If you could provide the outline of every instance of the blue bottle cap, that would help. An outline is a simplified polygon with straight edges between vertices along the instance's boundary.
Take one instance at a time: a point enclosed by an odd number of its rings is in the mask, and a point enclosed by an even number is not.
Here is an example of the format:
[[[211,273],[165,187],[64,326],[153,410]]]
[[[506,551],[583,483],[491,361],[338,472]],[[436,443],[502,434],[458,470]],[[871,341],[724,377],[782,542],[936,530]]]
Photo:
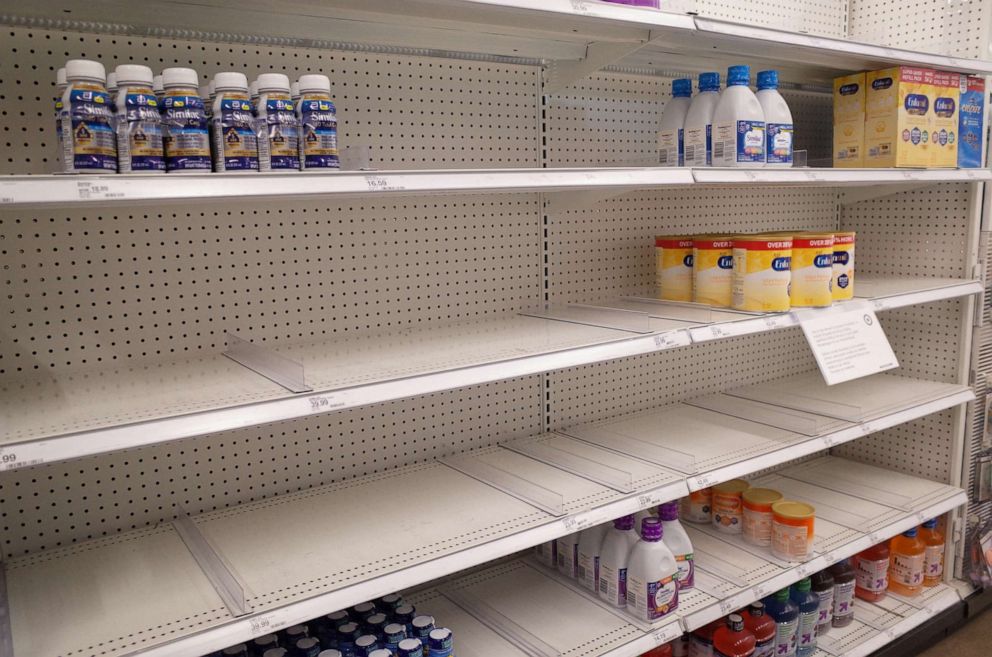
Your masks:
[[[673,97],[691,97],[691,79],[674,79],[672,85],[672,89]]]
[[[777,89],[779,85],[778,80],[778,71],[775,70],[759,71],[757,77],[757,86],[759,90],[766,89]]]
[[[922,526],[928,529],[932,529],[936,528],[937,524],[937,520],[938,519],[934,518],[924,522]]]
[[[904,536],[909,538],[913,538],[917,536],[917,529],[916,527],[912,527],[904,532],[903,535]]]
[[[750,67],[747,65],[736,65],[728,68],[727,85],[732,86],[740,85],[747,86],[750,80]]]
[[[720,74],[717,72],[706,72],[700,74],[698,83],[700,91],[719,91],[720,85]]]

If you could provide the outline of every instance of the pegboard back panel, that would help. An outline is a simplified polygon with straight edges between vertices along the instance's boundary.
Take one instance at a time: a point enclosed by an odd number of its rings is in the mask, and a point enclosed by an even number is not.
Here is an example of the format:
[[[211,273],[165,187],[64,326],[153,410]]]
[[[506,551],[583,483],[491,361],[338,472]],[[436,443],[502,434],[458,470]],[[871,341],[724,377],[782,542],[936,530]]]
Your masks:
[[[494,444],[498,440],[538,433],[542,429],[541,377],[532,376],[325,415],[183,440],[160,445],[4,473],[0,481],[0,558],[30,553],[170,521],[179,513],[197,514],[392,469]],[[397,491],[397,504],[402,504],[402,491]]]
[[[992,32],[992,4],[985,0],[849,0],[849,35],[852,40],[968,58],[988,58],[990,54],[990,36]]]
[[[848,0],[808,0],[804,2],[787,0],[696,0],[696,11],[703,16],[792,31],[842,38],[846,36],[847,26],[847,10]]]

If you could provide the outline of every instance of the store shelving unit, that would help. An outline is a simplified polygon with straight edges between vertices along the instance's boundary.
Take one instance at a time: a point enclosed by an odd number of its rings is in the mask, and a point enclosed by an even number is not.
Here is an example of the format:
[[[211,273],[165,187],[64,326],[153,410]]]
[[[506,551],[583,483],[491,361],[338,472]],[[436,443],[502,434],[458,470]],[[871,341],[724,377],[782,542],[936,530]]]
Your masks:
[[[818,164],[829,152],[829,81],[837,74],[904,63],[992,76],[973,35],[953,55],[893,46],[908,16],[878,15],[895,33],[893,44],[847,29],[847,14],[874,0],[826,0],[808,17],[749,0],[744,24],[738,4],[707,0],[661,12],[587,0],[378,0],[100,3],[68,10],[51,0],[0,12],[10,36],[0,66],[8,154],[0,176],[0,248],[7,274],[0,357],[0,657],[196,656],[402,588],[454,629],[459,653],[479,657],[633,657],[930,517],[945,515],[952,572],[963,503],[965,405],[976,399],[968,379],[974,298],[984,290],[977,266],[977,232],[990,170],[692,169],[652,167],[656,126],[670,77],[744,62],[779,69],[797,121],[797,144]],[[323,174],[52,176],[53,135],[44,100],[58,66],[71,57],[193,66],[203,76],[222,70],[325,72],[333,78],[344,146],[354,147],[368,170]],[[738,476],[811,500],[818,509],[816,554],[793,565],[703,528],[692,528],[701,585],[684,596],[679,613],[652,627],[616,613],[516,552]],[[858,230],[856,299],[833,308],[763,315],[649,300],[652,234],[837,229]],[[798,327],[806,314],[841,312],[846,308],[879,311],[902,369],[828,389],[815,371]],[[950,580],[920,598],[860,606],[853,625],[828,635],[817,656],[866,655],[961,599]]]

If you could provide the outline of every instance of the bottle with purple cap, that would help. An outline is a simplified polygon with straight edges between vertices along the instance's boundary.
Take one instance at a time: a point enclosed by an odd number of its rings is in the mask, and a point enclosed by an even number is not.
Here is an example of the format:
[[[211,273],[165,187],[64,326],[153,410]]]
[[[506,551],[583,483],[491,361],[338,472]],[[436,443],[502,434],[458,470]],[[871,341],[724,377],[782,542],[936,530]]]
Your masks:
[[[613,606],[624,609],[627,605],[627,568],[628,556],[633,545],[639,540],[634,528],[634,515],[628,515],[614,520],[612,528],[606,533],[600,553],[600,579],[599,594],[601,598]]]
[[[691,540],[681,523],[679,519],[679,504],[676,500],[660,505],[659,511],[663,534],[663,541],[674,556],[678,568],[677,583],[679,591],[694,588],[694,555]]]
[[[641,538],[630,551],[627,567],[627,610],[640,620],[651,622],[670,614],[678,607],[677,565],[674,557],[663,541],[662,520],[652,517],[642,520]]]

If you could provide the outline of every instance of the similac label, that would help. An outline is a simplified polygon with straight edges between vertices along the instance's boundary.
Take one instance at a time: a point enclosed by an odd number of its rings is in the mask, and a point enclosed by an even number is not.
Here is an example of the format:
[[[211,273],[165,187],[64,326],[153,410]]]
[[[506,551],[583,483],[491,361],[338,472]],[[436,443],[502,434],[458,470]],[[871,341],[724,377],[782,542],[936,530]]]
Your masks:
[[[683,139],[684,165],[690,167],[710,166],[712,162],[712,125],[708,124],[704,127],[697,127],[685,129]]]
[[[683,497],[680,502],[680,516],[685,520],[696,523],[710,523],[712,520],[712,488],[706,488],[689,493],[688,497]]]
[[[299,139],[299,125],[292,99],[288,94],[278,93],[267,93],[263,95],[265,102],[264,119],[265,123],[263,136],[268,142],[268,152],[271,170],[299,170],[300,166]]]
[[[822,307],[831,305],[833,301],[832,285],[833,281],[834,241],[832,235],[812,237],[797,236],[793,240],[791,259],[791,277],[790,300],[792,306],[805,307]]]
[[[693,292],[693,300],[698,303],[703,303],[718,307],[729,307],[731,302],[733,279],[733,245],[731,239],[719,240],[695,239],[692,272],[694,281]]]
[[[925,577],[929,579],[940,579],[943,575],[944,549],[944,545],[938,545],[932,546],[928,545],[925,550],[924,557],[924,569]]]
[[[755,650],[752,657],[773,657],[775,649],[775,641],[774,636],[762,642],[756,642],[755,646]]]
[[[563,574],[571,578],[578,578],[578,545],[574,543],[570,545],[563,545],[559,544],[557,547],[557,569]]]
[[[635,577],[628,578],[626,592],[628,609],[639,619],[650,621],[656,620],[665,616],[675,610],[678,605],[678,589],[675,573],[658,581],[645,581]]]
[[[800,612],[797,633],[797,650],[806,654],[816,646],[816,631],[818,616],[818,611]]]
[[[230,171],[257,171],[259,167],[259,156],[257,136],[255,128],[256,124],[248,96],[240,93],[225,93],[219,103],[219,110],[213,118],[215,146],[215,168],[217,172]]]
[[[765,163],[765,125],[763,121],[754,121],[740,120],[734,123],[715,124],[714,128],[715,134],[713,138],[712,157],[714,165],[719,166],[726,164],[741,163]]]
[[[62,109],[63,157],[65,171],[69,173],[83,171],[117,171],[117,156],[116,139],[113,127],[113,110],[110,97],[101,85],[85,83],[73,83],[68,92],[68,104]]]
[[[679,590],[684,590],[694,588],[694,553],[687,553],[689,554],[674,555],[677,567],[677,571],[675,575],[676,580]]]
[[[627,568],[616,569],[611,566],[601,562],[599,566],[600,574],[600,581],[599,585],[600,595],[615,606],[622,607],[627,605]]]
[[[682,128],[663,130],[659,132],[658,141],[659,162],[660,166],[684,166],[684,132]]]
[[[790,310],[790,304],[791,259],[792,245],[791,239],[771,238],[767,240],[753,240],[735,241],[733,252],[734,260],[732,302],[733,308],[740,310],[772,312]]]
[[[692,301],[693,243],[692,238],[666,237],[657,237],[656,242],[656,279],[660,299],[674,301]]]
[[[775,123],[768,123],[766,127],[766,144],[765,144],[767,163],[786,163],[791,164],[793,161],[793,143],[794,129],[793,124]]]
[[[856,580],[854,581],[835,584],[833,592],[833,600],[832,615],[833,621],[837,621],[847,618],[853,614],[853,607],[854,601]]]
[[[598,592],[598,585],[600,577],[599,556],[594,556],[580,551],[578,554],[578,578],[581,584],[587,589],[594,592]]]
[[[743,532],[745,540],[754,545],[763,546],[767,547],[771,545],[772,537],[772,527],[773,515],[771,511],[761,511],[750,509],[746,507],[743,510]]]
[[[151,88],[127,87],[121,93],[125,93],[123,112],[118,118],[117,130],[119,172],[134,172],[165,171],[161,118],[158,102]]]
[[[834,300],[845,300],[852,299],[854,295],[855,238],[853,234],[844,235],[839,233],[834,239],[832,273],[833,277],[832,294]]]
[[[819,603],[816,622],[817,626],[828,626],[831,624],[832,610],[834,598],[834,587],[827,591],[817,592],[819,597]]]
[[[893,553],[889,570],[889,575],[893,581],[897,582],[906,586],[917,586],[922,584],[923,578],[924,563],[925,553],[912,555]]]
[[[167,171],[210,171],[212,167],[210,146],[209,127],[202,99],[193,91],[186,93],[181,90],[168,90],[163,100],[162,115],[163,141]]]
[[[794,657],[797,647],[799,619],[797,618],[790,621],[776,624],[776,632],[774,642],[775,646],[774,653],[777,657]]]
[[[858,557],[855,560],[855,570],[857,586],[862,589],[872,592],[878,592],[885,591],[888,587],[889,559],[871,560]]]
[[[300,101],[300,120],[302,136],[300,143],[302,169],[336,169],[340,167],[337,140],[337,123],[335,107],[328,96],[320,94],[304,94]]]

